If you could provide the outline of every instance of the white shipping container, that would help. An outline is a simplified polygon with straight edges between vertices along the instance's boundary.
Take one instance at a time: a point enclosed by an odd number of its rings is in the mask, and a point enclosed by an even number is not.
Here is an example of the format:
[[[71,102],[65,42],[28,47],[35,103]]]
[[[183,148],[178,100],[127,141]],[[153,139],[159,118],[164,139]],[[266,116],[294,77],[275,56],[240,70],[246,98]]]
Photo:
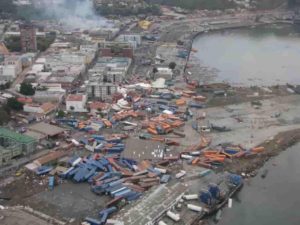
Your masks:
[[[181,154],[181,158],[184,159],[192,159],[194,157],[190,155]]]
[[[168,225],[163,221],[159,221],[158,225]]]
[[[194,200],[198,199],[198,195],[196,194],[192,194],[188,195],[184,195],[183,198],[186,200]]]
[[[154,169],[159,171],[160,172],[164,174],[168,172],[166,171],[168,170],[160,168],[156,167]]]
[[[182,170],[180,170],[182,171],[178,173],[174,176],[178,179],[182,177],[186,174],[186,171]]]
[[[194,211],[201,212],[202,211],[202,207],[191,204],[188,204],[187,207],[192,210]]]
[[[177,222],[178,221],[180,220],[180,216],[179,215],[174,213],[170,211],[168,211],[167,214],[168,217]]]
[[[228,208],[232,208],[232,204],[233,202],[231,198],[229,198],[228,201]]]

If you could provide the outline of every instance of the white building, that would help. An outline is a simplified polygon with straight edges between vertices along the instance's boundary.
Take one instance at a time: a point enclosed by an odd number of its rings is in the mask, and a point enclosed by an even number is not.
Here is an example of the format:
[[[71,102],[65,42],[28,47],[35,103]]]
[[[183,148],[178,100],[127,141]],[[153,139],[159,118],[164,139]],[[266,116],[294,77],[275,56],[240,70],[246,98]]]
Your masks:
[[[98,80],[94,81],[89,81],[87,85],[87,91],[88,97],[93,98],[91,99],[105,100],[110,98],[113,94],[117,92],[117,85],[116,85],[112,83],[104,83]]]
[[[25,104],[23,107],[24,112],[35,113],[43,114],[46,115],[52,112],[56,109],[56,105],[53,104],[49,102],[41,104]]]
[[[86,64],[87,60],[87,56],[83,54],[81,56],[78,52],[78,54],[70,53],[63,53],[62,52],[61,57],[62,62],[74,64]]]
[[[98,78],[99,82],[106,83],[121,83],[125,77],[127,73],[132,61],[130,58],[120,57],[113,57],[115,58],[107,57],[100,57],[95,64],[92,69],[89,70],[89,76],[90,80],[94,80]]]
[[[22,72],[22,62],[20,57],[10,56],[8,58],[7,56],[2,64],[0,64],[0,80],[5,82],[13,80]]]
[[[171,69],[167,67],[157,67],[157,73],[154,74],[154,78],[155,80],[159,78],[164,78],[166,80],[171,80],[173,77],[173,73],[172,69]]]
[[[78,112],[87,112],[86,105],[87,100],[87,96],[86,95],[72,94],[70,96],[69,94],[66,100],[66,109],[67,111]]]

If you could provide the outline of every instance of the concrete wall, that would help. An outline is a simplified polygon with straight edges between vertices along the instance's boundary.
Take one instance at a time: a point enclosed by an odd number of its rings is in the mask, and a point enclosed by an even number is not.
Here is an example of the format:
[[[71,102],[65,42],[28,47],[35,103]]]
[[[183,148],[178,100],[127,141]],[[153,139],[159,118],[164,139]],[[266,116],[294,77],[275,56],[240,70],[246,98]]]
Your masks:
[[[87,111],[86,106],[87,99],[86,96],[84,96],[82,101],[66,101],[66,109],[67,111],[76,112],[85,112]],[[73,110],[70,108],[74,108]]]
[[[87,93],[89,98],[91,98],[101,100],[105,100],[109,98],[112,95],[117,92],[117,87],[116,85],[108,84],[88,84],[87,89]]]
[[[0,65],[0,80],[5,80],[7,81],[12,80],[16,78],[18,74],[20,74],[22,70],[22,65],[20,61],[17,61],[15,64],[11,65]]]
[[[24,112],[35,113],[43,113],[43,109],[42,111],[41,107],[34,106],[28,105],[25,104],[23,108]]]

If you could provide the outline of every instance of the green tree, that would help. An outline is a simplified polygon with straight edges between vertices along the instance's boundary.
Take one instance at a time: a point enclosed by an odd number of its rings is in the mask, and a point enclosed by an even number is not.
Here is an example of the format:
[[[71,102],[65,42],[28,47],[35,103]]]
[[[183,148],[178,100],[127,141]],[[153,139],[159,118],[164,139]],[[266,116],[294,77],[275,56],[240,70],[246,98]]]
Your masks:
[[[63,110],[59,110],[57,113],[57,117],[61,118],[65,117],[65,112]]]
[[[21,44],[20,37],[18,36],[10,36],[12,37],[8,37],[4,40],[6,47],[10,50],[8,51],[15,52],[19,52],[23,49],[21,49]]]
[[[21,85],[20,89],[20,93],[24,95],[31,96],[35,94],[35,90],[31,84],[29,83],[23,82]]]
[[[38,50],[43,52],[44,51],[48,49],[50,45],[54,42],[56,37],[56,33],[54,32],[52,32],[48,34],[47,33],[46,37],[38,37],[37,40],[37,46]]]
[[[0,125],[3,125],[7,123],[10,119],[9,113],[2,107],[0,107]]]
[[[168,67],[173,70],[175,69],[176,65],[176,63],[174,62],[170,62]]]
[[[158,71],[158,70],[155,66],[152,71],[155,75]]]
[[[7,106],[9,109],[16,110],[16,111],[23,110],[23,104],[19,102],[16,98],[9,98],[7,101]]]
[[[8,83],[2,84],[0,86],[0,90],[4,90],[9,88],[11,84],[11,82],[6,82]]]

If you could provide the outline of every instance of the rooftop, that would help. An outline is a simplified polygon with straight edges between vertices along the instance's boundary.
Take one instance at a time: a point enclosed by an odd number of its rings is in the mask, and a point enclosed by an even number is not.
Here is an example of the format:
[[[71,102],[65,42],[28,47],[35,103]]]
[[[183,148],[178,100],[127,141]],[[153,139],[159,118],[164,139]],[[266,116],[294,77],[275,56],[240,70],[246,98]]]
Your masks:
[[[30,126],[28,129],[31,131],[38,132],[42,134],[44,134],[48,136],[54,136],[59,134],[65,131],[65,129],[61,128],[60,127],[48,124],[48,123],[41,122]]]
[[[0,128],[0,136],[3,137],[9,138],[20,143],[27,144],[33,142],[37,141],[33,138],[26,135],[20,134],[5,128],[1,127]]]
[[[93,102],[89,104],[89,108],[92,109],[100,109],[102,110],[107,109],[109,108],[109,104],[108,103],[98,102]]]
[[[84,96],[85,95],[69,95],[66,100],[67,101],[82,101]]]
[[[45,103],[40,106],[43,110],[45,113],[52,111],[54,109],[55,109],[56,106],[53,104],[49,102],[48,102],[46,103]]]

